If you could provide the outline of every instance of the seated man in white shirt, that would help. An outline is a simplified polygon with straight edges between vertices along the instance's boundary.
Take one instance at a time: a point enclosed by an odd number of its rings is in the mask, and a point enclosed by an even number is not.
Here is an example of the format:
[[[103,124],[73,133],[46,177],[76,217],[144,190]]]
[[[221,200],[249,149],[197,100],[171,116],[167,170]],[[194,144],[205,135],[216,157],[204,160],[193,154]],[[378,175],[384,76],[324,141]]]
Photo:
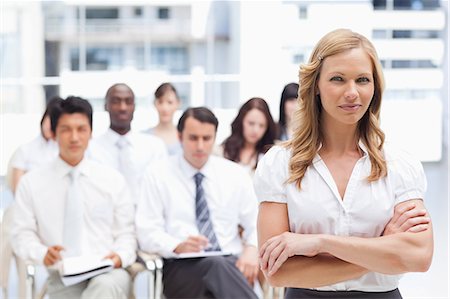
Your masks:
[[[134,230],[134,207],[129,197],[129,192],[125,180],[118,172],[83,158],[91,136],[92,128],[92,108],[88,101],[77,97],[69,97],[51,111],[51,127],[59,147],[59,156],[47,166],[27,173],[20,180],[16,194],[16,203],[12,233],[12,244],[14,252],[23,259],[48,266],[49,274],[48,294],[50,298],[127,298],[130,291],[131,278],[124,268],[135,261],[136,240]],[[115,269],[109,272],[71,286],[64,286],[57,270],[60,260],[66,256],[97,255],[101,258],[112,259]]]
[[[211,111],[206,108],[188,108],[181,117],[177,127],[183,151],[180,155],[171,157],[149,168],[144,176],[141,195],[137,210],[136,223],[139,246],[145,251],[159,254],[165,258],[163,273],[164,295],[168,298],[256,298],[251,285],[255,282],[259,267],[258,263],[256,226],[257,204],[250,176],[237,164],[211,154],[214,145],[218,123],[217,119]],[[220,255],[192,258],[180,258],[184,253],[204,256],[214,251]],[[243,228],[242,239],[239,233],[238,226]]]
[[[98,162],[118,170],[126,179],[129,185],[133,201],[137,201],[140,184],[144,171],[150,163],[167,157],[167,150],[165,144],[160,138],[147,134],[131,131],[131,124],[135,109],[135,97],[131,88],[127,85],[123,83],[118,83],[111,86],[107,91],[105,98],[105,108],[108,112],[110,117],[110,127],[105,133],[93,140],[89,147],[89,157]]]

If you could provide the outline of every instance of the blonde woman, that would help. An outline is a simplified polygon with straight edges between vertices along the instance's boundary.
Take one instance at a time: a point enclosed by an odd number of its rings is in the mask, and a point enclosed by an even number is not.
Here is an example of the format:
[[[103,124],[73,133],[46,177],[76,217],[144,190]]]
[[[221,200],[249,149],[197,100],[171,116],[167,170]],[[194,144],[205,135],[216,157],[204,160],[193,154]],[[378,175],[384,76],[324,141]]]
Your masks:
[[[431,262],[433,250],[432,224],[423,202],[426,185],[426,179],[420,162],[403,152],[384,146],[384,135],[379,126],[379,116],[384,84],[381,66],[372,43],[363,36],[349,30],[339,29],[326,34],[317,44],[308,63],[300,67],[299,109],[295,116],[297,124],[292,140],[271,149],[259,163],[255,176],[255,189],[260,202],[258,224],[261,268],[272,285],[288,287],[285,298],[402,298],[398,289],[399,275],[406,272],[427,271]]]

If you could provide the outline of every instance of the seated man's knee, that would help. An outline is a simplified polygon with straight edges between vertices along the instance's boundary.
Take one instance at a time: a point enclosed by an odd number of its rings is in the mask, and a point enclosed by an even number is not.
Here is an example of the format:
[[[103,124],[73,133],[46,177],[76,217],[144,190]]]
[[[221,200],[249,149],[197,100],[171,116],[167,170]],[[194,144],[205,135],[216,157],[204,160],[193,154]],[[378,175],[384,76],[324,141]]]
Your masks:
[[[210,257],[206,257],[204,258],[199,262],[210,267],[222,267],[228,265],[229,265],[229,261],[223,256],[214,256]]]
[[[114,293],[112,294],[121,293],[128,293],[131,282],[131,278],[127,271],[123,269],[116,269],[111,272],[102,274],[91,279],[88,286],[89,291],[87,293],[89,294],[91,290],[96,294],[98,292],[107,294]]]

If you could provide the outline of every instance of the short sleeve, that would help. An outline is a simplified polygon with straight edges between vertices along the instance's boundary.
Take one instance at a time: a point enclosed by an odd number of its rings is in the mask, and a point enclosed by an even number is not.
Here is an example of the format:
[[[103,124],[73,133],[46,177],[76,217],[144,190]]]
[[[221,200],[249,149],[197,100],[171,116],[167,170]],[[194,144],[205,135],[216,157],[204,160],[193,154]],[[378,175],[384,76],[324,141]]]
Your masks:
[[[426,191],[427,185],[426,177],[421,162],[417,159],[408,153],[403,151],[396,151],[392,156],[387,156],[388,168],[389,168],[388,173],[391,177],[396,204],[412,199],[423,199]]]
[[[259,202],[272,202],[285,203],[287,202],[286,195],[286,182],[288,178],[288,166],[290,154],[286,148],[279,146],[275,146],[270,149],[258,163],[258,165],[253,180],[255,192]]]
[[[23,144],[21,147],[20,147],[16,150],[11,158],[11,160],[10,164],[12,168],[19,169],[24,171],[28,171],[29,169],[26,157],[27,155]]]

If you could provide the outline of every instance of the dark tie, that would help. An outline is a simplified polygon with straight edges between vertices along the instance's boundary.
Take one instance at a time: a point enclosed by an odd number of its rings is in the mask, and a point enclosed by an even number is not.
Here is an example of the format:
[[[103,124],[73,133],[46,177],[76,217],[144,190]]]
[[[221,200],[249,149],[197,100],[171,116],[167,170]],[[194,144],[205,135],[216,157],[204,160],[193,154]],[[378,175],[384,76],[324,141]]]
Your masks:
[[[204,251],[220,251],[221,249],[216,236],[214,232],[213,226],[210,218],[209,211],[205,196],[204,190],[202,186],[202,182],[204,175],[200,173],[196,173],[194,177],[196,184],[196,220],[198,229],[201,235],[206,236],[209,240],[210,246]]]

